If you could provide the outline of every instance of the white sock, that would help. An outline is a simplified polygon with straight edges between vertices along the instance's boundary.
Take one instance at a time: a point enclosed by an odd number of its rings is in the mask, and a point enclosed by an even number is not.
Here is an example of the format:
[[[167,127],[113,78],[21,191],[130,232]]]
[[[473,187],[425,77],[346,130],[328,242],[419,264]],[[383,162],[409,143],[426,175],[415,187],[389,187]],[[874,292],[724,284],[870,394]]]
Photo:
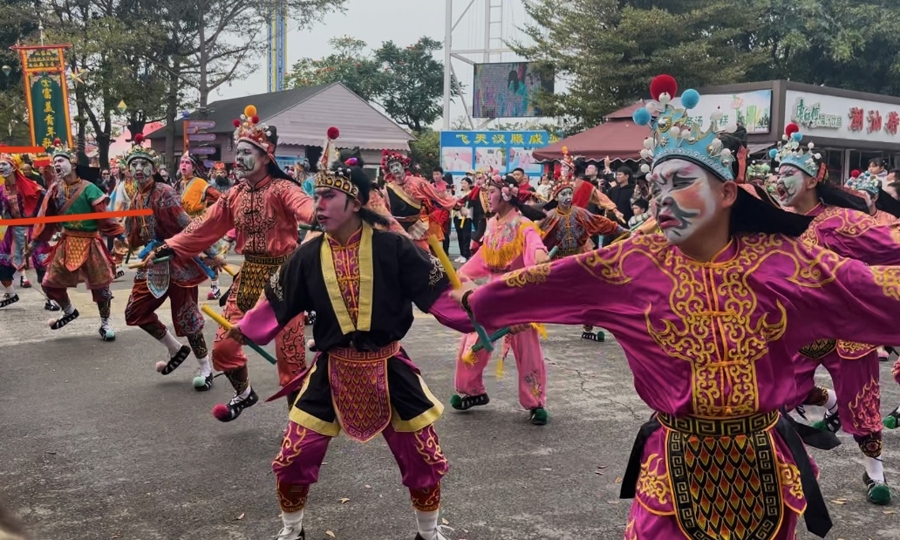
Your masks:
[[[13,296],[16,295],[16,291],[15,287],[12,283],[10,286],[4,287],[4,289],[5,293],[11,295],[9,296]]]
[[[243,393],[238,396],[242,399],[244,399],[248,398],[252,390],[252,387],[248,385],[248,386]]]
[[[828,410],[828,414],[832,415],[836,413],[838,408],[837,403],[836,392],[833,390],[827,390],[828,396],[826,402],[824,406]]]
[[[302,522],[304,514],[304,510],[302,509],[295,512],[282,512],[282,518],[284,527],[289,528],[293,528],[297,530],[302,529]]]
[[[415,512],[416,516],[418,531],[421,536],[427,540],[431,540],[434,538],[438,523],[439,510],[427,512],[416,510]]]
[[[13,275],[13,283],[19,282],[20,278],[21,278],[21,274],[19,271],[15,271]]]
[[[884,482],[883,461],[879,458],[874,458],[866,456],[865,459],[865,466],[866,472],[870,479],[879,482]]]
[[[111,326],[110,319],[108,318],[101,318],[101,327],[110,328]]]
[[[214,290],[219,288],[219,284],[218,279],[211,281],[211,288],[214,289]]]
[[[209,360],[209,356],[208,353],[205,357],[197,359],[200,366],[201,374],[200,376],[204,378],[208,377],[211,373],[211,368]]]
[[[73,314],[75,310],[73,306],[73,305],[70,304],[63,309],[65,315],[69,315]]]
[[[170,357],[174,357],[180,350],[183,345],[167,330],[165,335],[159,340],[163,345],[167,347]]]

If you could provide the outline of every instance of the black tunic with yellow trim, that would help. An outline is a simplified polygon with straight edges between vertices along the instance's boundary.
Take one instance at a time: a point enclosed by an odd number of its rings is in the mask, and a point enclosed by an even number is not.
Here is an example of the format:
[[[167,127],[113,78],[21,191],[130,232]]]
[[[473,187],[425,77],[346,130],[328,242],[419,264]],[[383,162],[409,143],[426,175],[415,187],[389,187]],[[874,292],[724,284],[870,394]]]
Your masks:
[[[315,311],[318,317],[313,329],[317,349],[321,351],[305,379],[290,414],[291,420],[323,435],[336,437],[342,428],[350,438],[364,442],[373,438],[389,425],[399,432],[414,432],[431,425],[442,413],[442,405],[431,393],[399,343],[411,327],[414,319],[412,304],[427,312],[451,284],[439,263],[405,237],[394,233],[377,231],[365,224],[344,247],[329,235],[323,235],[301,246],[272,278],[264,292],[279,324],[285,324],[302,312]]]

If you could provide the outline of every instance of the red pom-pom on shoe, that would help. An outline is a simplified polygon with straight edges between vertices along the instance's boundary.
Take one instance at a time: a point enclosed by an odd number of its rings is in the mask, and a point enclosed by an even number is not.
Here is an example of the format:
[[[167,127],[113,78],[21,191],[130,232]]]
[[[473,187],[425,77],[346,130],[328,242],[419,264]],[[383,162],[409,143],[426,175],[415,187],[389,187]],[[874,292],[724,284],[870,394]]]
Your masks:
[[[668,93],[671,99],[676,96],[678,87],[676,80],[670,75],[663,74],[657,76],[651,81],[650,88],[651,94],[654,100],[659,100],[660,95],[663,93]]]
[[[167,365],[167,363],[162,361],[158,361],[155,366],[155,368],[158,373],[162,373],[165,368]]]
[[[336,127],[333,126],[328,128],[327,132],[327,136],[329,140],[334,140],[338,139],[340,135],[340,130]]]
[[[218,420],[223,421],[228,419],[231,415],[229,408],[224,404],[220,404],[215,405],[212,409],[212,413]]]
[[[785,126],[785,134],[789,136],[790,136],[794,133],[798,132],[800,130],[799,126],[795,123],[790,123]]]

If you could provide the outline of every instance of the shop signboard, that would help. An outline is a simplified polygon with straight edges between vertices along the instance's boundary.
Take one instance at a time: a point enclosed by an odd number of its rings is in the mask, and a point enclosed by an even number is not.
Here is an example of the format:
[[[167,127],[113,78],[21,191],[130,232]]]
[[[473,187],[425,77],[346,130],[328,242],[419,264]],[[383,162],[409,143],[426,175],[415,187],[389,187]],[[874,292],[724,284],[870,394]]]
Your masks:
[[[788,90],[786,94],[785,107],[785,124],[793,122],[797,124],[803,134],[810,137],[839,139],[900,144],[900,104],[891,104],[867,100],[826,95],[807,92]]]
[[[469,170],[494,170],[504,174],[521,167],[528,175],[540,175],[543,169],[541,164],[536,162],[532,156],[534,150],[542,148],[558,141],[559,135],[545,131],[443,131],[441,135],[441,165],[446,172],[464,174]]]
[[[723,114],[720,124],[722,126],[734,123],[744,126],[749,134],[768,134],[771,130],[772,89],[764,89],[755,91],[727,94],[702,94],[698,105],[688,112],[694,122],[700,124],[703,131],[709,128],[712,115],[718,110]],[[672,103],[677,107],[681,107],[680,98],[676,98]]]

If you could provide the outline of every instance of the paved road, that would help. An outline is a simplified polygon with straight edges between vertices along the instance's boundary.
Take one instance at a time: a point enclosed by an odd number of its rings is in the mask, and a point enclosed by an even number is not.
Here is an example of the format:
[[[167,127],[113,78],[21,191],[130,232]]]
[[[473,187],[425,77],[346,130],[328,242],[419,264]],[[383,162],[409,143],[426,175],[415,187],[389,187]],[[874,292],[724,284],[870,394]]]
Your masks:
[[[138,330],[124,328],[123,314],[129,288],[127,277],[115,286],[114,320],[119,338],[114,344],[99,341],[97,316],[84,290],[72,297],[83,317],[59,332],[50,333],[37,291],[23,291],[22,301],[0,313],[0,498],[23,516],[38,540],[259,540],[273,537],[280,525],[270,462],[276,453],[287,417],[283,401],[252,408],[233,424],[221,424],[210,417],[211,406],[231,396],[221,377],[211,393],[197,395],[190,386],[194,365],[187,363],[166,379],[152,369],[165,356],[159,344]],[[444,517],[455,530],[451,539],[492,540],[621,539],[629,502],[617,500],[619,484],[635,433],[650,413],[633,390],[621,350],[613,341],[601,344],[581,341],[579,328],[552,327],[547,344],[551,424],[541,429],[530,425],[517,403],[514,378],[487,376],[492,405],[464,415],[448,410],[437,426],[452,469],[444,484]],[[414,518],[392,457],[381,439],[364,446],[342,438],[333,442],[318,484],[311,491],[306,522],[309,540],[327,540],[326,530],[339,539],[411,540],[415,535]],[[860,454],[849,436],[841,435],[844,445],[833,451],[814,453],[822,469],[822,483],[836,526],[829,538],[851,540],[900,538],[900,519],[893,507],[877,508],[864,503]],[[453,365],[457,336],[421,313],[405,345],[437,395],[447,399],[453,392]],[[261,397],[276,391],[274,369],[251,352],[251,376]],[[886,434],[888,478],[900,479],[900,432]],[[891,382],[882,391],[885,412],[900,399],[900,389]],[[891,380],[885,363],[883,380]]]

